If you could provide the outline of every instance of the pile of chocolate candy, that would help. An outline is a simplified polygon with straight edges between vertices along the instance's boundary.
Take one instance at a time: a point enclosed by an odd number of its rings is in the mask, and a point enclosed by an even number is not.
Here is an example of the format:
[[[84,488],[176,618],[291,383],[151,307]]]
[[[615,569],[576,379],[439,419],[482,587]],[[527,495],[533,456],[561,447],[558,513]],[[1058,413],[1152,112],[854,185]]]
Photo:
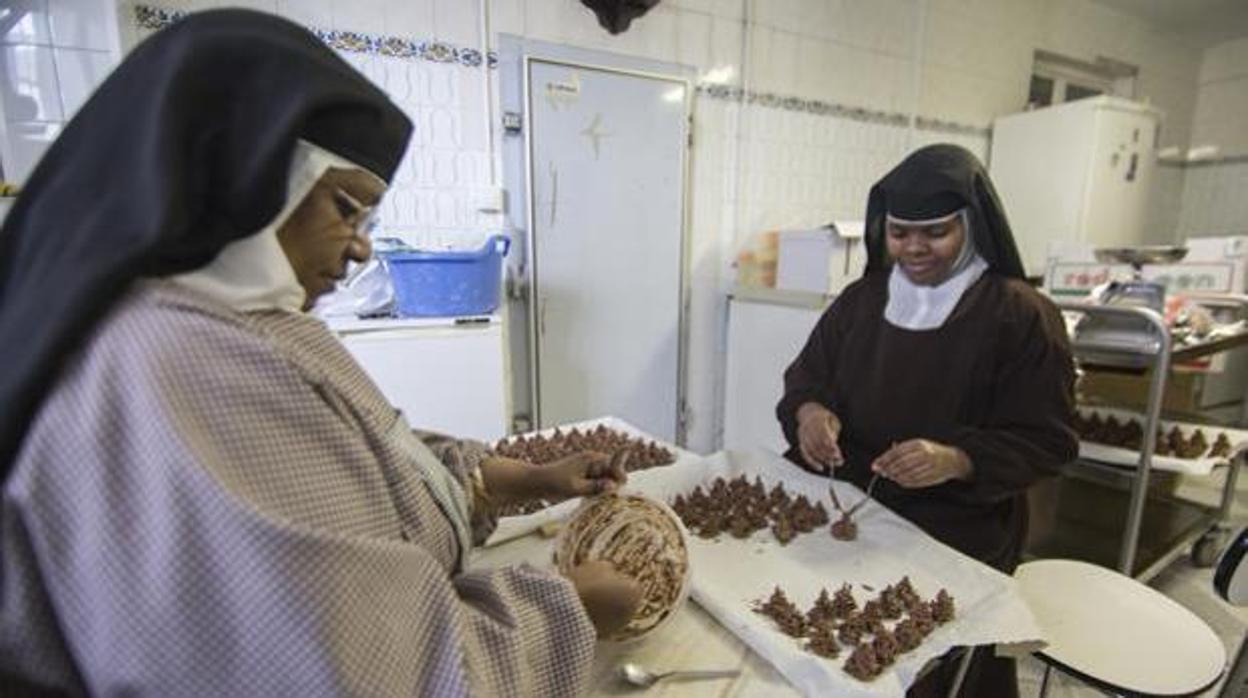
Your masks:
[[[953,620],[955,613],[954,599],[942,588],[930,602],[917,594],[907,576],[896,584],[886,587],[876,598],[867,600],[860,611],[849,584],[845,584],[831,596],[824,588],[812,607],[804,614],[777,586],[768,600],[755,603],[754,611],[773,620],[782,632],[792,637],[805,640],[804,649],[824,658],[836,659],[845,647],[850,653],[842,668],[857,680],[868,681],[875,678],[901,655],[914,649],[937,627]]]
[[[1143,448],[1143,424],[1137,419],[1120,420],[1112,414],[1103,418],[1097,413],[1092,413],[1089,417],[1076,413],[1074,424],[1081,440],[1138,451]],[[1203,429],[1195,428],[1189,437],[1177,426],[1173,426],[1168,432],[1158,429],[1154,449],[1156,455],[1175,457],[1183,459],[1194,459],[1206,456],[1213,458],[1227,457],[1231,450],[1231,443],[1224,432],[1218,434],[1211,446]]]
[[[702,538],[714,538],[726,531],[736,538],[746,538],[757,531],[770,527],[774,537],[784,546],[801,533],[808,533],[829,522],[828,512],[821,502],[812,503],[805,495],[791,496],[780,483],[768,490],[759,478],[752,483],[743,476],[731,480],[716,479],[706,491],[700,485],[686,496],[678,495],[671,503],[672,508],[681,518],[687,528]]]
[[[538,465],[545,465],[582,452],[596,452],[611,457],[626,451],[630,454],[624,469],[633,472],[671,464],[675,459],[672,452],[658,443],[637,438],[603,425],[582,431],[576,427],[566,431],[556,428],[550,437],[540,434],[522,435],[497,442],[492,450],[494,455],[521,460]],[[513,516],[533,513],[558,502],[549,500],[534,500],[501,508],[498,516]]]
[[[498,442],[493,450],[496,455],[522,460],[539,465],[548,463],[582,452],[595,452],[610,456],[626,450],[631,452],[628,470],[635,471],[671,464],[674,460],[672,452],[655,442],[640,439],[599,424],[596,428],[583,430],[576,428],[565,431],[557,427],[550,437],[540,434],[522,435]]]

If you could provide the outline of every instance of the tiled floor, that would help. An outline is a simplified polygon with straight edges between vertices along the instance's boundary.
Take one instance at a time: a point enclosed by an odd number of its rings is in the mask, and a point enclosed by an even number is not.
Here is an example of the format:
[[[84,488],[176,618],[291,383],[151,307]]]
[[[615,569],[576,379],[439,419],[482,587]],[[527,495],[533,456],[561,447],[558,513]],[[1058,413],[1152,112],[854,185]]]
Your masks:
[[[1233,607],[1218,597],[1212,587],[1213,569],[1200,569],[1193,566],[1187,556],[1177,560],[1153,580],[1152,585],[1200,616],[1222,639],[1227,650],[1228,662],[1233,660],[1248,630],[1248,607]],[[1225,469],[1208,478],[1192,479],[1183,482],[1179,490],[1181,496],[1213,505],[1217,503],[1225,477]],[[1073,679],[1054,672],[1050,682],[1049,696],[1053,698],[1080,698],[1105,695]],[[1027,697],[1039,695],[1043,666],[1038,660],[1028,659],[1021,662],[1019,668],[1020,695]],[[1234,532],[1248,523],[1248,473],[1242,473],[1238,481],[1231,528]],[[1201,695],[1206,696],[1219,696],[1219,686]]]

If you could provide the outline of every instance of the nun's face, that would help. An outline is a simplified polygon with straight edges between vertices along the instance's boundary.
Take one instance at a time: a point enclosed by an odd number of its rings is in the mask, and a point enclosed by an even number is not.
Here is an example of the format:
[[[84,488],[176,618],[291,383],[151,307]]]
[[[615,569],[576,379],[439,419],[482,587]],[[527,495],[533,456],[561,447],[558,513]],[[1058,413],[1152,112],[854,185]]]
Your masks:
[[[940,284],[948,278],[951,270],[961,251],[965,238],[965,231],[960,215],[929,225],[903,225],[890,222],[886,224],[886,240],[888,253],[910,280],[915,284],[932,286]]]
[[[379,179],[362,170],[331,168],[321,178],[277,232],[277,238],[306,294],[305,309],[311,307],[318,297],[330,291],[345,274],[348,261],[364,262],[371,256],[371,244],[364,231],[357,232],[357,227],[366,211],[360,208],[375,206],[385,190]]]

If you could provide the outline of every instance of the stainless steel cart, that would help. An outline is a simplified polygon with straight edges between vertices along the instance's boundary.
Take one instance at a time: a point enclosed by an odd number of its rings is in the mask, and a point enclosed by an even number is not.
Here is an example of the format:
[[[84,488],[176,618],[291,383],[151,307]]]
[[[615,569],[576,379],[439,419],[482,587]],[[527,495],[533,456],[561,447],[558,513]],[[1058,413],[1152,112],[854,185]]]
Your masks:
[[[1063,311],[1082,313],[1123,331],[1103,332],[1094,337],[1075,337],[1072,344],[1077,363],[1151,373],[1144,414],[1144,438],[1136,467],[1123,467],[1082,459],[1070,465],[1050,491],[1047,503],[1055,510],[1037,513],[1042,520],[1047,515],[1051,530],[1030,542],[1028,556],[1073,558],[1099,563],[1146,582],[1195,543],[1194,558],[1211,565],[1232,506],[1240,466],[1244,464],[1248,451],[1242,448],[1233,453],[1218,507],[1213,507],[1154,491],[1149,486],[1154,469],[1155,437],[1160,420],[1167,376],[1172,365],[1248,345],[1248,331],[1175,350],[1168,329],[1159,313],[1147,308],[1058,303]],[[1248,296],[1201,296],[1197,302],[1248,315]]]

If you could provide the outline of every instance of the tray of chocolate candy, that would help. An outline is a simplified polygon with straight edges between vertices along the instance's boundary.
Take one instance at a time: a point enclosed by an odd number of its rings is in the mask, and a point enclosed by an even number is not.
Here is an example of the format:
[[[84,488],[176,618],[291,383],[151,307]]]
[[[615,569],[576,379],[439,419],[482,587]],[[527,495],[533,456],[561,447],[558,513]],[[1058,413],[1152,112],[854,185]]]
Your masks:
[[[1248,445],[1248,431],[1162,420],[1155,434],[1153,468],[1195,475],[1208,475],[1214,467],[1227,463],[1236,452]],[[1077,411],[1074,427],[1081,437],[1080,456],[1086,459],[1127,467],[1137,467],[1144,441],[1144,420],[1141,415],[1123,410],[1082,408]]]
[[[646,472],[628,486],[671,506],[687,528],[691,577],[690,598],[774,667],[799,690],[809,695],[901,696],[927,663],[956,646],[1034,643],[1044,637],[1012,579],[940,543],[912,524],[870,498],[852,517],[858,533],[851,541],[833,536],[835,513],[826,478],[810,473],[774,454],[761,451],[727,452]],[[921,601],[929,607],[938,599],[944,623],[915,621],[908,612]],[[853,483],[837,481],[837,496],[851,507],[865,496]],[[841,586],[845,580],[854,580],[851,590]],[[772,598],[778,586],[784,596]]]
[[[649,473],[664,469],[682,461],[699,459],[697,455],[656,439],[624,421],[613,417],[606,417],[557,427],[503,439],[493,445],[491,451],[496,455],[524,460],[537,465],[546,465],[580,452],[594,451],[612,458],[627,450],[626,468],[631,482],[643,478]],[[511,539],[563,519],[573,511],[580,498],[563,501],[535,500],[499,510],[499,525],[486,545]]]

